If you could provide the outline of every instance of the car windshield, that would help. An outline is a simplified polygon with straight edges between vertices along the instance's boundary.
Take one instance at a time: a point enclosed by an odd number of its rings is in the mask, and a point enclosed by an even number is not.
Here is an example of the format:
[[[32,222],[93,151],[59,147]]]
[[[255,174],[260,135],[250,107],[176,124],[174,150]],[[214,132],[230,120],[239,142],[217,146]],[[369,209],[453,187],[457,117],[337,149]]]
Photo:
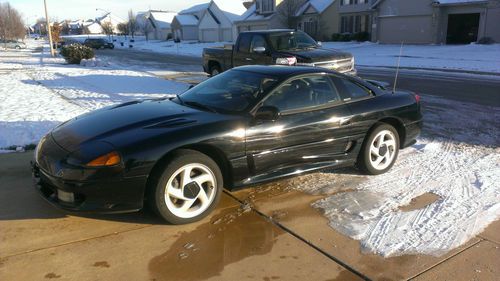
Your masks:
[[[303,32],[286,32],[282,33],[276,33],[270,35],[270,40],[272,45],[275,50],[279,51],[281,50],[300,49],[317,48],[318,46],[317,42],[307,34]]]
[[[233,113],[241,113],[256,103],[260,95],[276,85],[278,79],[262,74],[239,70],[230,70],[207,80],[180,95],[178,102],[190,106],[218,112]]]

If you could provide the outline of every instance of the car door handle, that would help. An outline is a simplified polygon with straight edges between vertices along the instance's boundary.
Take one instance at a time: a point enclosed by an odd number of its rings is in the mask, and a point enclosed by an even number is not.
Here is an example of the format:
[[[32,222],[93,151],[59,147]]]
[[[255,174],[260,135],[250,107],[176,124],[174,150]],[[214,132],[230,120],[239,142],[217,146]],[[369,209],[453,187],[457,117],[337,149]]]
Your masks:
[[[340,126],[344,126],[352,124],[351,123],[351,117],[344,117],[340,119]]]
[[[247,58],[244,60],[248,61],[252,61],[254,59],[250,58]]]

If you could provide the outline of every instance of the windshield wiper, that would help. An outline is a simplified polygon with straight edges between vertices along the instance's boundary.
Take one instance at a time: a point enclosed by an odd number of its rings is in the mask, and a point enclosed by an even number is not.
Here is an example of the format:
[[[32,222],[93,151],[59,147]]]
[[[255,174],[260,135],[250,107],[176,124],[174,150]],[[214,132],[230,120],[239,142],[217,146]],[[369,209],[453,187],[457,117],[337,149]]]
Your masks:
[[[199,108],[207,110],[212,112],[217,113],[217,111],[213,108],[209,106],[205,105],[195,101],[184,101],[183,104],[190,106]]]
[[[184,103],[180,97],[180,95],[178,94],[176,94],[176,97],[179,101],[181,105],[184,104]]]

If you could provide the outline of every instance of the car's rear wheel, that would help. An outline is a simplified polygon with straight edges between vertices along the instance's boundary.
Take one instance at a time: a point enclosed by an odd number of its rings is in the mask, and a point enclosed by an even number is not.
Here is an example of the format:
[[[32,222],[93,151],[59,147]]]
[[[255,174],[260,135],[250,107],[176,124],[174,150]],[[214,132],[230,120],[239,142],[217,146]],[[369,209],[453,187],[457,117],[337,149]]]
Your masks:
[[[212,64],[210,68],[210,74],[212,77],[217,75],[221,73],[222,72],[220,66],[217,64]]]
[[[163,171],[156,181],[150,192],[148,200],[152,209],[168,222],[174,224],[184,224],[196,221],[201,219],[207,215],[215,208],[219,201],[221,196],[223,185],[223,181],[222,174],[218,166],[211,158],[204,154],[191,150],[178,150],[173,155],[168,162]]]
[[[358,158],[358,165],[362,170],[368,174],[375,175],[387,172],[394,164],[397,158],[399,151],[399,135],[395,128],[390,125],[381,123],[381,124],[374,128],[368,138],[364,143]]]
[[[21,49],[21,47],[17,45],[16,44],[15,49]]]

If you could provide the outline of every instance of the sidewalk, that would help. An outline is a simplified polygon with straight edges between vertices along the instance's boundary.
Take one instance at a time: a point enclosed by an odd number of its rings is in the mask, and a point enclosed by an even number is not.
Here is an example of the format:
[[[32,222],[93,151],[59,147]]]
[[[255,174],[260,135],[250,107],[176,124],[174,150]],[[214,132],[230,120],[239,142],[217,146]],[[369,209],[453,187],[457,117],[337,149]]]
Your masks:
[[[0,243],[0,280],[39,280],[49,278],[60,280],[315,280],[403,280],[411,278],[418,280],[494,280],[500,273],[498,262],[500,255],[500,221],[493,223],[482,233],[463,246],[443,256],[408,255],[390,258],[383,258],[377,255],[361,253],[359,243],[332,230],[324,216],[308,205],[319,198],[287,189],[288,181],[281,181],[258,188],[252,188],[225,194],[218,209],[209,217],[197,223],[181,226],[164,225],[159,219],[147,212],[119,215],[72,216],[54,208],[43,201],[32,187],[28,164],[33,152],[0,155],[0,173],[2,180],[0,187],[0,228],[2,232]],[[244,206],[249,203],[254,207],[250,210]]]

